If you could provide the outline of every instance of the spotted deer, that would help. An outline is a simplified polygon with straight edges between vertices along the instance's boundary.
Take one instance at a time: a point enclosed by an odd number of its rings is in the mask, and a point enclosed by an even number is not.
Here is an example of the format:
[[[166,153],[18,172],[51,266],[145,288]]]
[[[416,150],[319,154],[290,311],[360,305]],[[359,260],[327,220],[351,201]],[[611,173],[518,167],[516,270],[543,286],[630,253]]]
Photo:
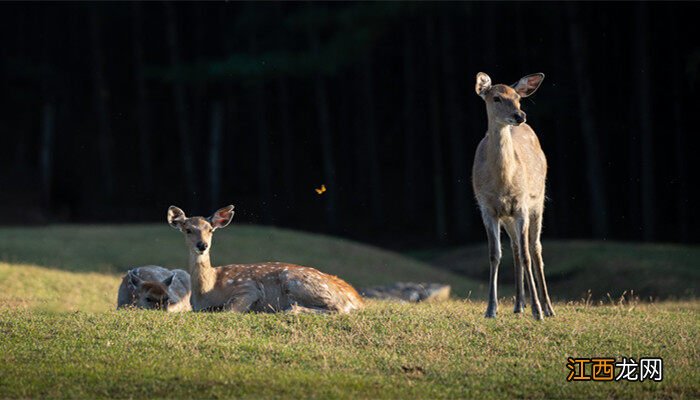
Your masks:
[[[515,313],[523,312],[524,304],[524,278],[529,290],[533,316],[538,320],[542,319],[541,297],[544,302],[544,314],[551,317],[555,314],[551,304],[545,279],[540,238],[544,206],[547,163],[536,134],[526,122],[526,114],[520,108],[520,99],[532,95],[539,87],[544,77],[541,73],[527,75],[511,86],[500,84],[492,85],[491,78],[481,71],[476,77],[475,91],[485,101],[488,120],[488,131],[477,147],[473,167],[473,187],[487,233],[490,263],[489,296],[485,316],[493,318],[497,313],[497,282],[501,253],[500,230],[502,225],[510,238],[515,264],[516,288]],[[531,259],[534,259],[535,271],[533,275]]]
[[[134,268],[128,271],[123,278],[118,291],[118,309],[131,307],[149,309],[160,309],[170,312],[191,311],[190,299],[191,291],[190,274],[180,269],[171,270],[158,266],[150,265]]]
[[[338,277],[323,273],[313,268],[278,262],[268,262],[253,264],[234,264],[217,267],[211,266],[210,255],[212,237],[215,230],[226,227],[232,220],[235,208],[231,205],[220,209],[207,218],[197,216],[188,218],[180,208],[172,206],[168,209],[167,218],[169,224],[183,233],[189,252],[189,268],[193,285],[192,302],[195,311],[275,312],[284,311],[323,313],[334,312],[347,313],[362,307],[364,301],[353,287]]]

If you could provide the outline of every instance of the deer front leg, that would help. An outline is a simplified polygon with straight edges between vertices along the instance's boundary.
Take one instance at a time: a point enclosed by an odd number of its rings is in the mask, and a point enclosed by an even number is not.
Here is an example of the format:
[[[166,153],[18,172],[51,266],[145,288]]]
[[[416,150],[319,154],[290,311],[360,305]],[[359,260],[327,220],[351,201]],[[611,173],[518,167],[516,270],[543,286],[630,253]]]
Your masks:
[[[534,281],[531,265],[531,260],[529,248],[529,242],[528,238],[529,234],[529,219],[527,213],[523,213],[518,217],[516,219],[516,233],[518,237],[520,263],[525,272],[525,277],[530,294],[533,317],[538,320],[542,320],[542,311],[539,299],[537,293],[537,288]]]
[[[488,318],[495,318],[497,313],[498,304],[497,295],[497,286],[498,270],[501,258],[500,227],[500,221],[496,218],[491,216],[486,212],[482,212],[482,216],[487,234],[489,250],[490,273],[489,282],[489,296],[487,309],[485,315]]]

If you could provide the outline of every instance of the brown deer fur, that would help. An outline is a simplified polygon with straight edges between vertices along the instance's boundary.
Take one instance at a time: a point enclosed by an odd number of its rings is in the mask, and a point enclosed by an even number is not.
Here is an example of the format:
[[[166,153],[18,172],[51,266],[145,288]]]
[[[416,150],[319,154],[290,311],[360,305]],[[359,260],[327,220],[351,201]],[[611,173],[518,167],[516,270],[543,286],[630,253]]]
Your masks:
[[[228,225],[234,215],[233,206],[224,207],[208,218],[198,217],[187,218],[181,209],[171,206],[168,211],[168,221],[170,225],[184,233],[189,250],[189,267],[192,280],[192,303],[195,311],[214,310],[269,312],[287,311],[308,312],[338,312],[345,313],[361,308],[364,302],[354,288],[340,278],[323,273],[313,268],[278,262],[268,262],[253,264],[233,264],[215,268],[211,265],[209,253],[213,232]]]
[[[500,227],[504,227],[510,238],[514,256],[516,275],[516,299],[514,313],[522,312],[524,305],[524,277],[530,292],[533,316],[537,319],[542,319],[542,309],[539,298],[543,298],[545,315],[550,316],[554,315],[545,280],[540,239],[544,206],[547,163],[535,132],[525,123],[526,115],[520,108],[520,99],[534,93],[544,78],[543,74],[528,75],[512,86],[499,84],[491,86],[491,79],[485,73],[478,73],[475,91],[486,101],[488,120],[488,132],[477,147],[473,168],[473,187],[481,212],[489,243],[490,267],[489,300],[486,317],[495,317],[497,312],[497,277],[501,256]],[[530,258],[534,258],[535,270],[533,275]]]

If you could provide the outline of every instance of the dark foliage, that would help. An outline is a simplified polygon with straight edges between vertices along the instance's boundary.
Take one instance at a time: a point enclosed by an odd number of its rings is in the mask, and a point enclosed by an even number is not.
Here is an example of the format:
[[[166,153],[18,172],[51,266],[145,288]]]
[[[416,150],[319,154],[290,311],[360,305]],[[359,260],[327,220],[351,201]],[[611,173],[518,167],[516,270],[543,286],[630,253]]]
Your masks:
[[[597,237],[609,239],[697,242],[700,217],[693,201],[695,172],[691,139],[700,65],[696,3],[258,3],[6,3],[0,4],[0,136],[1,223],[162,221],[170,203],[207,215],[215,205],[236,204],[236,220],[328,232],[369,241],[409,246],[485,239],[469,181],[473,153],[486,128],[485,108],[473,89],[476,72],[487,71],[496,82],[511,83],[527,73],[544,72],[547,76],[541,89],[523,105],[547,155],[550,167],[544,237]],[[329,189],[321,196],[313,190],[323,184]]]

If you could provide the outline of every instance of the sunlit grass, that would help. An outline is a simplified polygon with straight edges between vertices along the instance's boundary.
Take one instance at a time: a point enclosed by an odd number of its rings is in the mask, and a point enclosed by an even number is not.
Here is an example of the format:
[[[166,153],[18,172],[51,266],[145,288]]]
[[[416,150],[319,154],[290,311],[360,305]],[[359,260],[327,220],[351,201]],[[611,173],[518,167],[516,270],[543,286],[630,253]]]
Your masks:
[[[373,285],[398,281],[427,281],[451,284],[454,292],[464,297],[470,291],[476,291],[479,285],[467,278],[436,269],[425,263],[371,246],[337,238],[270,227],[239,225],[232,225],[216,232],[212,249],[212,261],[215,265],[267,261],[282,261],[315,267],[325,272],[337,275],[357,286]],[[0,228],[0,261],[35,265],[70,271],[89,271],[118,275],[135,266],[152,264],[175,268],[187,269],[187,251],[182,234],[163,224],[139,225],[66,225],[30,228]]]
[[[430,398],[610,398],[697,398],[700,394],[698,363],[700,306],[697,302],[595,307],[557,304],[558,317],[541,322],[509,313],[507,304],[497,320],[483,319],[484,303],[453,300],[446,303],[413,305],[370,303],[367,309],[351,315],[225,314],[170,314],[142,311],[111,311],[98,313],[37,311],[30,309],[0,309],[0,396],[5,397],[56,397],[89,398],[109,397],[202,398],[235,397]],[[664,358],[664,382],[647,382],[567,382],[566,356],[656,356]]]
[[[700,398],[700,372],[696,366],[700,355],[700,301],[650,303],[607,301],[603,307],[584,303],[555,303],[557,317],[537,322],[528,314],[512,315],[512,303],[504,299],[497,320],[483,319],[484,302],[460,299],[438,304],[404,304],[369,302],[367,308],[351,315],[314,315],[199,313],[171,314],[147,311],[114,311],[120,273],[131,266],[150,263],[184,268],[185,250],[180,233],[158,226],[65,226],[45,228],[0,228],[0,257],[11,262],[0,262],[0,398],[310,398]],[[450,282],[463,294],[480,285],[392,253],[346,241],[289,231],[256,227],[239,227],[216,237],[214,260],[243,262],[277,259],[317,266],[360,285],[402,280],[426,280]],[[567,382],[566,357],[663,357],[664,382]]]

